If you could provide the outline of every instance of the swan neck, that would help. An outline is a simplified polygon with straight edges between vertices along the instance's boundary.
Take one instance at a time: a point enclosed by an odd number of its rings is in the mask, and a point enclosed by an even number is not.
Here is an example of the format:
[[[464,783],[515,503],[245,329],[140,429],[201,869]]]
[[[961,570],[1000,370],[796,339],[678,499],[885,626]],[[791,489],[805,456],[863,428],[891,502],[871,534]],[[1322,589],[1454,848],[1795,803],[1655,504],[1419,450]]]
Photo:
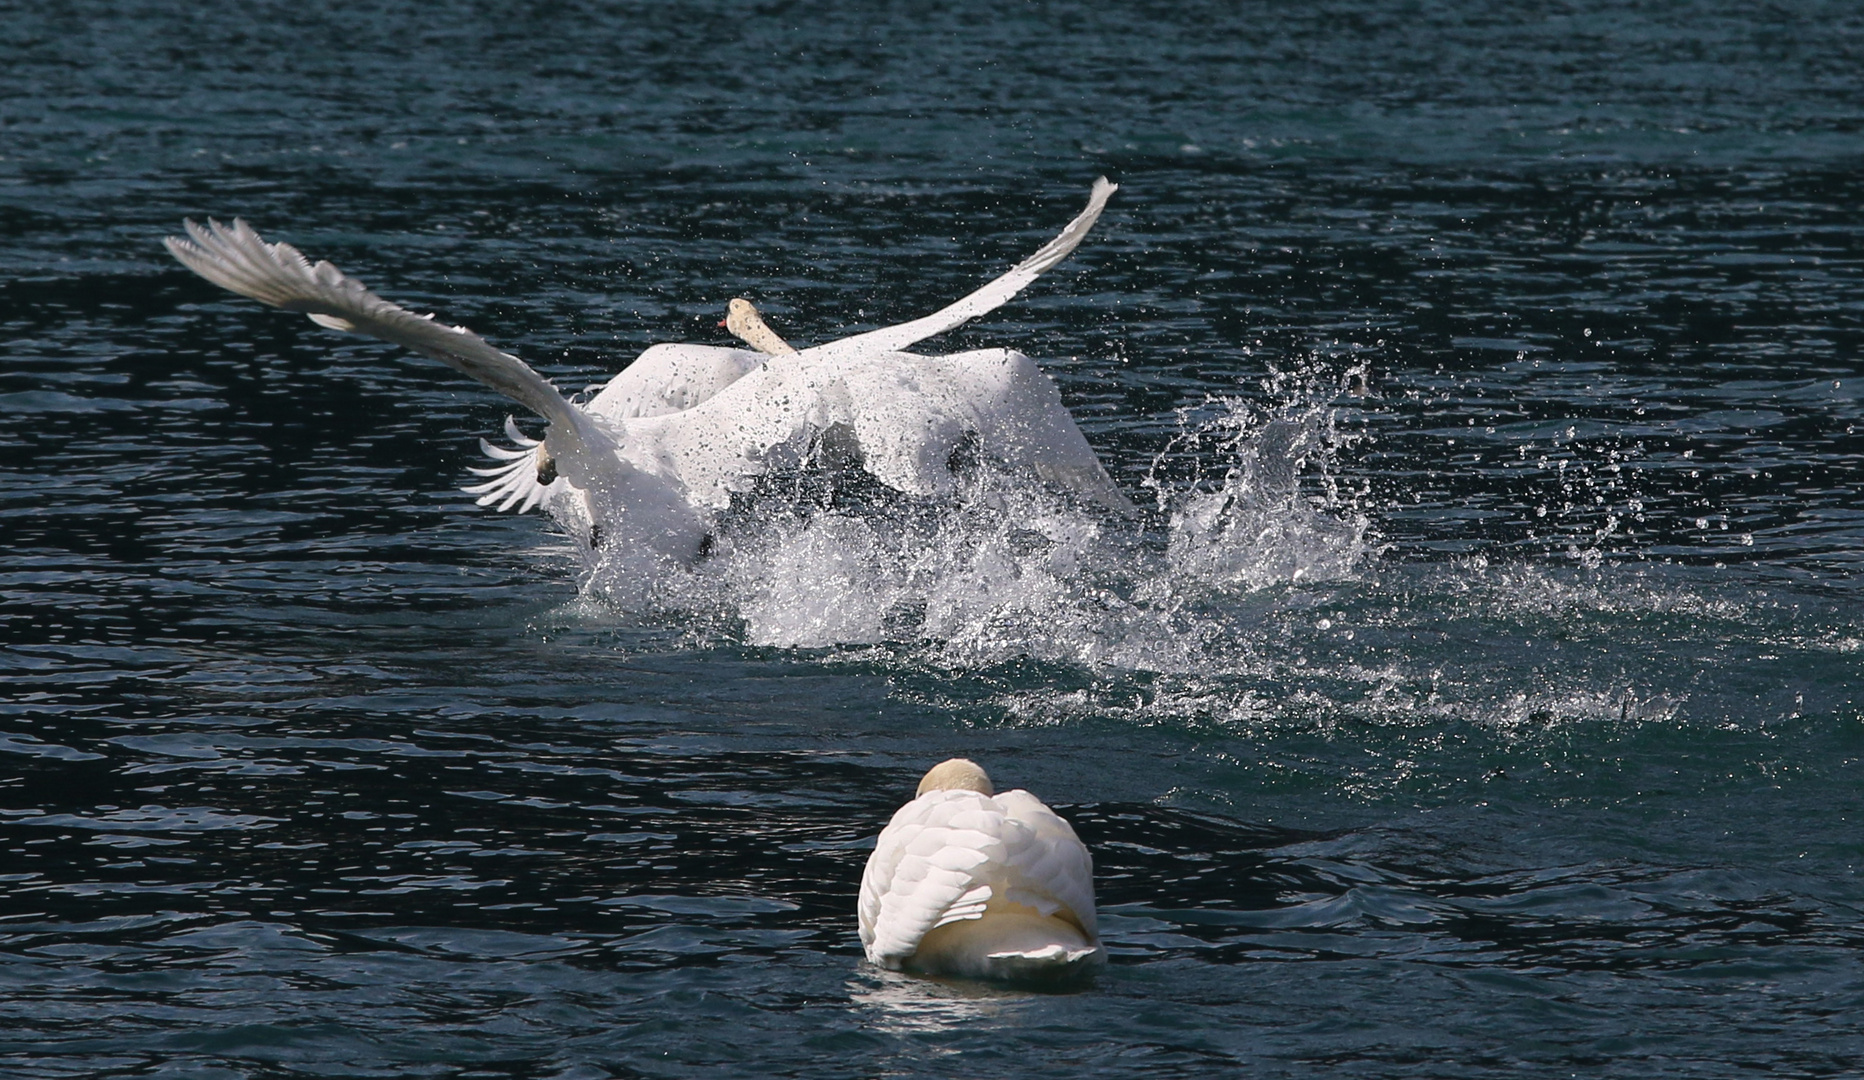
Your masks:
[[[725,325],[732,334],[744,341],[754,349],[767,355],[782,355],[793,354],[797,351],[772,330],[750,302],[742,298],[735,298],[730,302]]]
[[[782,355],[793,354],[797,351],[772,330],[759,316],[753,314],[749,318],[745,333],[741,335],[742,339],[758,351],[771,355]]]

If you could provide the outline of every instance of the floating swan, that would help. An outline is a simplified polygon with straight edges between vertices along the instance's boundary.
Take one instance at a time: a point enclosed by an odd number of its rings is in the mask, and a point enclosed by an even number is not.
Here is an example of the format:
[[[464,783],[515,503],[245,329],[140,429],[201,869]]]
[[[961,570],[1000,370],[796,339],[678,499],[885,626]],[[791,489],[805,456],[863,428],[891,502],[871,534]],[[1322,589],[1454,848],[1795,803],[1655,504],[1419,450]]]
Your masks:
[[[483,505],[527,510],[539,504],[594,546],[676,564],[692,563],[706,548],[714,514],[773,467],[806,462],[822,437],[836,430],[860,467],[890,488],[913,495],[937,495],[953,490],[952,464],[969,442],[1005,465],[1111,509],[1130,507],[1072,421],[1055,386],[1027,356],[1009,349],[987,349],[934,358],[900,351],[1002,305],[1079,246],[1116,187],[1102,178],[1093,187],[1088,205],[1056,238],[1004,275],[928,317],[796,351],[767,328],[748,302],[733,301],[728,317],[761,351],[694,345],[653,345],[586,403],[572,403],[527,364],[460,327],[448,326],[385,301],[326,261],[313,265],[288,243],[267,243],[243,221],[186,225],[189,238],[168,237],[165,245],[181,262],[215,284],[270,305],[303,313],[322,326],[398,343],[467,374],[547,420],[543,440],[529,440],[507,421],[515,451],[482,444],[499,465],[478,472],[489,479],[470,489]]]
[[[885,968],[959,977],[1024,980],[1062,977],[1081,972],[1105,961],[1096,930],[1091,857],[1068,823],[1025,790],[995,794],[985,770],[967,759],[950,759],[926,772],[915,799],[893,814],[865,867],[858,906],[859,932],[868,960]]]

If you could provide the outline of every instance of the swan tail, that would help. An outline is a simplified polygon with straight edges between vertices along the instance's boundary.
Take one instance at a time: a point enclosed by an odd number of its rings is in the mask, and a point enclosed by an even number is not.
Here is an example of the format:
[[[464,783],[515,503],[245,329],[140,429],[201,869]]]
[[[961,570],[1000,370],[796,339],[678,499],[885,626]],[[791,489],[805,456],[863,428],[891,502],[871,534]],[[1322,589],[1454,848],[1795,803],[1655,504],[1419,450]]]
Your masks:
[[[185,220],[188,237],[165,237],[165,247],[184,265],[206,279],[233,292],[285,310],[304,313],[319,325],[400,344],[469,376],[554,423],[579,427],[576,411],[550,383],[519,358],[495,348],[466,329],[435,322],[433,315],[419,315],[381,298],[325,260],[314,264],[288,243],[267,243],[245,221],[236,218],[230,227],[212,219],[204,226]]]
[[[972,978],[1014,980],[1063,979],[1088,970],[1105,961],[1105,952],[1097,940],[1083,933],[1079,926],[1063,918],[1040,916],[1029,910],[1003,905],[978,916],[942,924],[926,936],[904,966],[923,972]]]
[[[1087,974],[1106,962],[1105,949],[1099,946],[1075,947],[1055,943],[1036,949],[990,953],[984,959],[990,970],[989,977],[1009,981],[1025,982],[1069,979]]]
[[[844,359],[851,356],[902,351],[920,341],[955,328],[1005,304],[1043,274],[1071,254],[1089,234],[1117,186],[1102,176],[1094,183],[1087,206],[1055,238],[1000,277],[954,303],[926,317],[803,350],[799,357],[809,362]]]

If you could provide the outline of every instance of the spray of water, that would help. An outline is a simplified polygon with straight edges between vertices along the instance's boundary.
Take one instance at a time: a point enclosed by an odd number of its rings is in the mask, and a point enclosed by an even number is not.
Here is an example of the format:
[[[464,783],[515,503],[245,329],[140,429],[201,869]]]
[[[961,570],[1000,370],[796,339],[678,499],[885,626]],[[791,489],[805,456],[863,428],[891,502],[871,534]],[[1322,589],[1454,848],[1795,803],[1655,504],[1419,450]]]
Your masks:
[[[1640,498],[1608,460],[1592,470],[1583,461],[1560,474],[1576,486],[1568,550],[1494,564],[1482,553],[1442,562],[1377,559],[1373,497],[1343,458],[1366,431],[1355,405],[1365,372],[1320,358],[1290,372],[1271,371],[1256,392],[1214,397],[1181,411],[1140,484],[1147,506],[1130,516],[1101,511],[979,460],[944,499],[910,499],[812,459],[768,478],[724,515],[711,555],[693,568],[641,567],[616,551],[588,561],[585,594],[607,612],[630,611],[657,625],[697,627],[702,636],[771,647],[831,650],[830,659],[881,663],[900,698],[930,704],[968,724],[1032,727],[1115,724],[1278,740],[1351,738],[1382,746],[1389,760],[1369,767],[1368,790],[1389,790],[1459,739],[1497,748],[1550,745],[1582,726],[1629,733],[1643,726],[1743,724],[1754,705],[1709,698],[1689,677],[1704,645],[1766,613],[1702,590],[1664,564],[1618,562],[1615,511],[1592,521],[1613,497]],[[1782,648],[1855,653],[1856,632],[1798,643],[1789,603],[1776,604]],[[1626,626],[1643,648],[1621,649]]]
[[[983,461],[974,464],[953,496],[930,503],[861,488],[857,475],[826,476],[810,462],[767,480],[727,515],[711,557],[692,570],[657,569],[652,589],[643,589],[642,568],[608,554],[592,561],[586,590],[626,609],[651,605],[736,619],[747,642],[788,648],[909,642],[944,663],[969,666],[1022,657],[1100,667],[1189,671],[1207,659],[1209,645],[1249,634],[1210,602],[1212,595],[1350,578],[1368,553],[1367,518],[1339,489],[1330,472],[1341,435],[1333,402],[1340,382],[1290,381],[1267,404],[1220,398],[1180,414],[1178,430],[1143,482],[1155,505],[1128,517],[1091,508]]]
[[[1331,469],[1342,438],[1331,399],[1315,399],[1310,385],[1302,396],[1259,409],[1237,398],[1214,399],[1218,415],[1194,425],[1181,418],[1181,433],[1156,460],[1148,484],[1157,494],[1159,506],[1170,513],[1169,560],[1175,575],[1198,581],[1256,589],[1283,583],[1337,580],[1350,576],[1366,552],[1367,517],[1343,495]],[[1175,486],[1159,479],[1161,465],[1173,451],[1188,447],[1194,452],[1193,480]],[[1207,462],[1220,463],[1222,470],[1213,484],[1205,472]]]

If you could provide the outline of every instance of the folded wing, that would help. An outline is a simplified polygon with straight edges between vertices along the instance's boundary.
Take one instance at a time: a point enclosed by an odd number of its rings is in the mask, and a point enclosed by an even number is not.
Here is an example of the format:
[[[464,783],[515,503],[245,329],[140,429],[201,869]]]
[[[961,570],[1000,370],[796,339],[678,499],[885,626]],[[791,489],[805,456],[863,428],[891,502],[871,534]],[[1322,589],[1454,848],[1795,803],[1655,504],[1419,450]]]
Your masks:
[[[1006,833],[1003,882],[1005,899],[1036,909],[1042,915],[1057,915],[1079,926],[1091,941],[1098,936],[1092,881],[1092,857],[1068,823],[1027,791],[1018,789],[996,795],[996,802],[1005,809],[1007,817],[1022,828]]]
[[[913,957],[930,930],[956,922],[990,917],[993,902],[1015,904],[1076,925],[1090,944],[1097,940],[1091,857],[1067,823],[1028,792],[1016,789],[993,798],[970,790],[934,791],[900,808],[881,835],[863,877],[858,912],[861,937],[870,961],[894,968]]]
[[[973,791],[951,790],[930,793],[900,808],[881,835],[864,873],[858,909],[860,934],[869,960],[894,969],[915,953],[922,938],[958,907],[972,908],[980,915],[989,897],[988,883],[977,879],[1001,853],[1005,817],[988,796]],[[983,886],[982,894],[965,898]],[[967,911],[952,917],[968,917]]]

